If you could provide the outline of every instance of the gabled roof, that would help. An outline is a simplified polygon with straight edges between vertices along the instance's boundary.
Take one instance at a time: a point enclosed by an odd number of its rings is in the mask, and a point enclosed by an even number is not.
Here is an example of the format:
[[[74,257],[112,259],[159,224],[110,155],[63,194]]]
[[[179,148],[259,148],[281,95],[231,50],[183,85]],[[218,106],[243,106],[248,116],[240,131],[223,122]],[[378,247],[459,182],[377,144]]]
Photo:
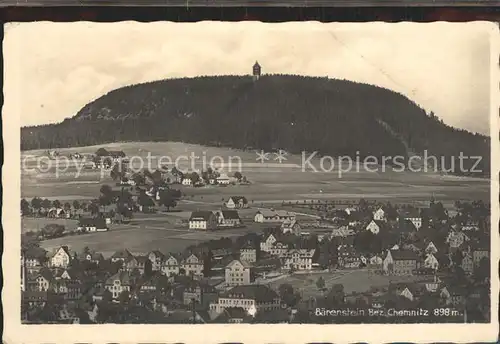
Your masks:
[[[245,204],[249,203],[248,202],[247,198],[243,196],[232,196],[228,198],[230,199],[235,203],[237,203],[241,201]]]
[[[107,227],[105,219],[101,217],[97,217],[99,218],[84,218],[80,219],[79,224],[79,226],[94,226],[98,228],[105,228]]]
[[[407,250],[391,250],[390,253],[394,261],[395,260],[417,260],[418,258],[417,254],[415,252]]]
[[[215,216],[214,215],[213,212],[209,211],[195,211],[194,213],[193,211],[189,220],[190,221],[209,221],[211,217]]]
[[[273,217],[277,216],[282,217],[295,217],[296,215],[287,211],[283,211],[279,210],[280,211],[274,211],[266,209],[265,209],[257,211],[257,214],[261,214],[265,217]]]
[[[402,233],[407,233],[416,232],[417,230],[414,224],[410,220],[400,219],[399,224],[399,231]]]
[[[46,268],[41,268],[36,277],[40,276],[44,278],[48,281],[52,281],[54,277],[52,272],[50,269]]]
[[[122,285],[126,285],[130,286],[132,283],[131,284],[131,279],[129,273],[124,271],[120,271],[115,274],[107,279],[105,283],[107,285],[113,284],[115,280],[119,280],[121,284]]]
[[[151,251],[148,255],[148,256],[152,254],[153,254],[157,257],[161,257],[163,260],[165,257],[165,256],[161,251],[157,250],[155,250]]]
[[[236,260],[232,260],[226,267],[226,269],[231,268],[236,264],[240,264],[245,268],[250,268],[251,266],[248,262],[239,260],[234,259]]]
[[[126,249],[125,249],[115,252],[111,257],[111,258],[124,259],[132,259],[130,258],[134,256]]]
[[[241,285],[233,288],[227,291],[220,296],[226,298],[242,298],[253,299],[257,302],[269,302],[280,297],[278,295],[275,291],[264,285]]]
[[[413,208],[409,209],[401,209],[400,212],[400,216],[404,217],[405,218],[419,218],[421,217],[420,210],[418,209]]]
[[[219,212],[221,212],[224,219],[230,219],[239,220],[240,218],[238,212],[235,210],[223,210]]]

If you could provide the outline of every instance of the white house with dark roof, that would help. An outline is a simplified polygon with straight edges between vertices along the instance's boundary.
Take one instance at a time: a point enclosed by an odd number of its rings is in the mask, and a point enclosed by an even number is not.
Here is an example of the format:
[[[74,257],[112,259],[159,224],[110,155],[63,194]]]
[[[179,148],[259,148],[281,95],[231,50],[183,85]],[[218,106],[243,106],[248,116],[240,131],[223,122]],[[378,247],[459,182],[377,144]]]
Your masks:
[[[83,232],[99,232],[108,231],[108,227],[106,223],[106,219],[102,218],[82,218],[79,222],[79,224],[77,228],[78,231]]]
[[[240,226],[242,225],[242,221],[237,211],[235,210],[223,210],[216,212],[217,224],[220,227],[235,227]]]
[[[301,231],[301,227],[297,220],[293,219],[294,220],[285,220],[281,225],[281,230],[283,234],[290,233],[297,235],[300,235]]]
[[[371,232],[376,235],[380,233],[380,231],[384,230],[386,228],[386,224],[384,221],[376,220],[371,220],[365,228],[367,230]]]
[[[67,246],[62,246],[58,249],[57,249],[50,259],[50,264],[48,264],[52,267],[57,267],[66,268],[68,267],[70,263],[72,258],[70,254],[69,250]]]
[[[386,221],[386,213],[383,207],[379,207],[376,211],[373,212],[373,219],[379,221]]]
[[[277,237],[276,234],[271,233],[266,237],[265,236],[264,240],[260,242],[260,250],[264,252],[270,252],[272,248],[277,241]]]
[[[283,268],[287,270],[293,269],[296,270],[312,270],[313,261],[316,250],[314,249],[291,249],[280,255],[280,258],[283,262]]]
[[[285,221],[292,221],[296,219],[296,214],[285,211],[265,210],[259,210],[254,217],[254,222],[263,223],[281,223]]]
[[[228,201],[224,203],[224,206],[229,209],[241,209],[248,208],[249,204],[248,205],[248,200],[243,196],[231,196],[228,200]]]
[[[113,299],[118,299],[121,293],[125,291],[131,292],[132,283],[131,278],[128,272],[124,271],[120,271],[115,274],[107,279],[105,283],[105,289],[111,292]]]
[[[194,229],[209,230],[217,228],[217,217],[213,212],[209,211],[194,211],[189,219],[189,229]]]
[[[413,208],[408,210],[404,210],[400,213],[400,217],[405,220],[408,220],[412,222],[417,230],[419,230],[422,226],[422,217],[419,210],[417,209]]]
[[[228,264],[225,269],[225,282],[227,286],[246,285],[250,284],[252,282],[251,277],[251,266],[248,262],[241,260],[234,260]]]
[[[268,311],[280,309],[280,298],[274,290],[264,285],[254,284],[256,285],[243,285],[237,286],[221,294],[217,300],[210,304],[210,311],[217,313],[222,313],[226,308],[239,307],[243,308],[247,314],[254,316],[259,311]]]
[[[168,254],[165,258],[161,266],[161,270],[162,274],[168,277],[172,276],[177,275],[179,274],[181,257],[177,255],[173,254]]]

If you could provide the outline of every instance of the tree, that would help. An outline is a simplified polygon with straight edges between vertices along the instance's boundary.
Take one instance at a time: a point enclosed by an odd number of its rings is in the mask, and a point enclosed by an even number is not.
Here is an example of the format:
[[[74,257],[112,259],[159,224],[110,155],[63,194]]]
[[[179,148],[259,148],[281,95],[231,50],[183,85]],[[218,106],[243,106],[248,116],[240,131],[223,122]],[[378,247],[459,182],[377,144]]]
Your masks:
[[[342,284],[335,284],[330,290],[327,296],[327,300],[330,305],[333,306],[338,306],[344,304],[344,300],[345,296],[344,287]]]
[[[25,199],[23,198],[21,201],[20,208],[21,206],[21,211],[22,215],[28,215],[31,211],[29,202]]]
[[[103,207],[104,213],[106,210],[106,206],[108,206],[112,204],[110,195],[104,195],[104,194],[100,196],[98,200],[99,205]]]
[[[42,228],[41,233],[43,237],[48,238],[56,238],[62,236],[65,230],[65,226],[57,224],[48,224]]]
[[[118,297],[118,300],[121,305],[125,305],[129,303],[130,299],[130,293],[126,290],[125,290],[121,292]]]
[[[51,201],[47,199],[43,199],[41,202],[41,208],[43,208],[46,212],[51,206]]]
[[[193,172],[190,174],[190,178],[193,185],[199,182],[201,178],[200,177],[198,173],[197,172]]]
[[[234,173],[234,178],[235,178],[239,181],[241,181],[243,176],[242,176],[241,172],[237,171]]]
[[[323,290],[325,286],[325,282],[322,276],[321,276],[317,279],[316,283],[316,287],[317,286],[319,290]]]
[[[81,206],[79,201],[78,200],[74,200],[72,206],[73,204],[73,208],[75,212],[75,213],[79,210]]]
[[[54,208],[58,209],[61,208],[61,202],[58,200],[54,200],[52,204]]]
[[[145,178],[142,174],[138,173],[134,173],[134,174],[131,179],[135,182],[136,185],[144,185],[145,183]]]
[[[167,211],[170,211],[170,209],[175,207],[177,206],[177,202],[174,197],[172,197],[171,193],[167,192],[164,192],[160,194],[160,197],[159,204],[165,206],[167,209]]]
[[[31,201],[31,206],[35,211],[39,212],[39,211],[42,207],[42,200],[38,197],[34,197]]]
[[[70,212],[72,208],[70,203],[69,202],[65,202],[63,206],[63,209],[66,210],[64,211],[68,213]]]
[[[100,193],[105,196],[110,196],[112,193],[112,189],[109,185],[105,184],[103,184],[100,189]]]
[[[99,200],[93,200],[88,206],[88,211],[90,211],[93,216],[99,213]]]

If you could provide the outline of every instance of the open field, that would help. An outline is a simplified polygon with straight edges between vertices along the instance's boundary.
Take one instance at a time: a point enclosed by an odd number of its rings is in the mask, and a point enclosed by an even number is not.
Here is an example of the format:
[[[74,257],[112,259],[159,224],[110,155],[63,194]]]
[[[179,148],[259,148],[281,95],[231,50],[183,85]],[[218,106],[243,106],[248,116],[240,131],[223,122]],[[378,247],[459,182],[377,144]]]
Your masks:
[[[276,201],[296,199],[374,198],[395,201],[409,199],[417,200],[422,199],[428,200],[432,193],[437,199],[473,199],[478,198],[489,199],[489,180],[470,178],[461,178],[450,176],[440,176],[433,173],[394,172],[386,167],[385,171],[373,172],[362,169],[339,173],[337,169],[327,172],[303,172],[301,166],[302,156],[288,156],[282,165],[273,160],[271,165],[257,163],[255,152],[171,142],[127,142],[95,146],[64,149],[59,152],[65,156],[75,152],[84,153],[92,153],[101,147],[116,150],[122,150],[130,157],[140,157],[154,170],[158,165],[159,159],[147,158],[148,154],[154,157],[169,157],[161,160],[162,164],[170,160],[174,161],[180,156],[186,157],[178,162],[181,168],[190,168],[186,161],[193,153],[197,158],[194,168],[200,168],[203,160],[223,166],[222,170],[231,175],[239,168],[253,184],[248,186],[211,187],[203,188],[183,188],[185,193],[198,198],[202,196],[207,201],[215,201],[234,195],[243,194],[254,201]],[[72,197],[76,199],[95,197],[102,183],[112,183],[108,172],[82,170],[82,174],[60,171],[56,177],[56,166],[45,173],[38,173],[31,169],[37,166],[36,157],[43,156],[44,150],[22,152],[22,159],[30,158],[22,163],[25,167],[22,172],[22,197]],[[319,159],[311,159],[312,165],[319,168]],[[136,166],[140,159],[133,158],[132,165]]]
[[[229,169],[227,163],[237,157],[241,160],[241,172],[251,181],[251,185],[211,186],[197,188],[174,185],[186,195],[175,208],[179,212],[160,213],[151,215],[137,214],[129,226],[122,225],[108,232],[66,237],[43,242],[44,247],[54,247],[65,243],[79,250],[86,246],[109,253],[125,247],[133,251],[144,252],[154,249],[165,251],[178,251],[191,244],[212,238],[236,235],[249,231],[261,231],[265,226],[252,223],[253,216],[258,208],[292,209],[280,206],[282,201],[325,200],[359,200],[360,198],[419,204],[425,205],[432,196],[450,207],[455,200],[466,200],[481,199],[489,201],[489,181],[484,179],[462,178],[425,173],[395,172],[391,170],[372,172],[364,170],[339,173],[337,168],[329,172],[302,172],[301,165],[301,156],[288,156],[282,165],[275,161],[258,165],[255,152],[169,142],[160,143],[148,142],[127,142],[59,150],[63,157],[75,152],[91,154],[101,147],[112,150],[122,150],[130,157],[165,156],[174,161],[179,156],[188,157],[193,154],[208,162],[214,157],[223,172],[232,175],[237,168]],[[77,166],[65,171],[58,171],[54,166],[43,173],[32,170],[38,165],[36,158],[44,155],[44,151],[22,152],[21,195],[28,200],[36,196],[64,202],[97,198],[102,184],[115,185],[107,171],[82,170],[82,175],[77,175]],[[251,209],[240,211],[240,216],[250,227],[234,232],[226,230],[215,233],[202,233],[176,229],[180,220],[188,218],[193,210],[217,210],[221,208],[223,201],[234,195],[244,195],[249,200]],[[23,231],[41,229],[48,221],[39,219],[23,221]],[[343,277],[347,286],[350,279],[361,278],[354,272]],[[157,161],[150,158],[152,170],[157,167]],[[319,159],[311,159],[313,166],[319,166]],[[66,228],[71,229],[77,223],[68,223]],[[293,209],[307,214],[307,210]],[[193,167],[201,168],[199,163]],[[135,163],[140,159],[131,159]],[[49,220],[53,222],[64,220]]]
[[[318,296],[322,294],[316,285],[316,282],[320,276],[325,280],[325,288],[329,289],[335,284],[343,284],[346,295],[355,292],[362,292],[366,291],[371,287],[382,287],[387,286],[391,283],[409,282],[417,280],[421,276],[389,276],[376,274],[368,269],[357,269],[355,270],[339,270],[331,272],[326,272],[307,274],[295,274],[287,276],[270,283],[273,288],[279,288],[279,285],[286,283],[292,285],[295,291],[300,291],[303,297]]]

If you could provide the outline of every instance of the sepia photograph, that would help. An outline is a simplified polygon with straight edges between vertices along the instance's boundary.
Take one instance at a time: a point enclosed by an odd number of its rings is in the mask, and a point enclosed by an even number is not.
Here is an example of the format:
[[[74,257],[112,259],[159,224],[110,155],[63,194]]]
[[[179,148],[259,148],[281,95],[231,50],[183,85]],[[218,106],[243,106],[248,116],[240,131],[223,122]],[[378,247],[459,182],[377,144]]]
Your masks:
[[[75,23],[34,22],[5,24],[3,45],[4,75],[3,137],[5,150],[3,211],[5,284],[3,296],[7,340],[27,343],[54,340],[64,335],[67,341],[160,340],[162,333],[178,341],[194,342],[199,328],[217,338],[236,341],[259,336],[259,341],[361,340],[369,332],[383,340],[396,340],[416,331],[413,339],[495,340],[498,329],[499,124],[498,113],[498,27],[490,23],[302,23],[206,22],[192,23],[155,22]],[[133,325],[161,325],[159,332],[139,330]]]

